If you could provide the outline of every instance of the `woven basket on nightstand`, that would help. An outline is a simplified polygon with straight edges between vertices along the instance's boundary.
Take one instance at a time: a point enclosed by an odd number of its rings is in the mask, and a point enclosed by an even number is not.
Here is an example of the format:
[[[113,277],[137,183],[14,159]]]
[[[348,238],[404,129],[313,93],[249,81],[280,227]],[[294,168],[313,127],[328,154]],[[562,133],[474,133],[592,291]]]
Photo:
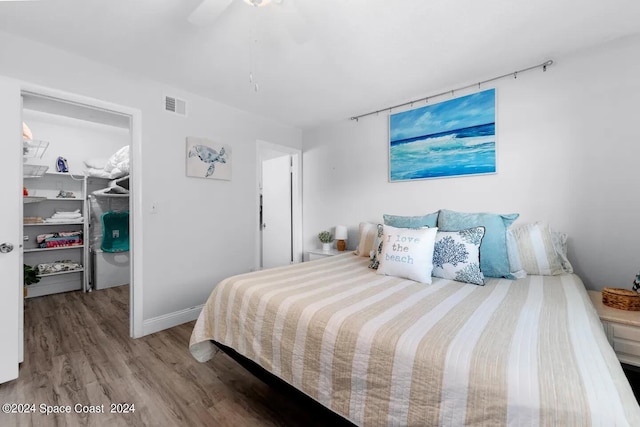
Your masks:
[[[603,304],[613,308],[631,311],[640,311],[640,294],[634,291],[620,288],[605,288],[602,289],[602,298]]]

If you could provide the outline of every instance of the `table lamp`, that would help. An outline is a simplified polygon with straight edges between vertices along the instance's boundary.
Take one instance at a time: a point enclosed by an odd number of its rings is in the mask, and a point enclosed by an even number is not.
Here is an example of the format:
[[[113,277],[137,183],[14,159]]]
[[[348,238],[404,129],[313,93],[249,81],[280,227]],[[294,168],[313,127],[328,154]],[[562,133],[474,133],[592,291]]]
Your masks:
[[[338,225],[335,229],[336,249],[339,251],[345,251],[346,247],[346,242],[348,233],[347,232],[347,228],[346,226]]]

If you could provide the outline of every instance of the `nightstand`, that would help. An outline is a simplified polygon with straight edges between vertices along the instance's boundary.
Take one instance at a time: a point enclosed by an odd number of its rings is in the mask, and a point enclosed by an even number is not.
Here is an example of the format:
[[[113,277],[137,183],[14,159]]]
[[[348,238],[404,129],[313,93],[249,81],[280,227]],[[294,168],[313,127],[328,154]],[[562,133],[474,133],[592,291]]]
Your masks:
[[[321,249],[315,249],[307,251],[307,261],[311,261],[322,258],[327,257],[333,256],[346,253],[346,251],[337,251],[336,249],[332,249],[328,251],[324,251]]]
[[[640,311],[630,311],[617,309],[609,307],[603,304],[601,292],[590,290],[588,292],[592,302],[597,311],[604,328],[605,333],[619,360],[623,363],[635,366],[640,368]]]

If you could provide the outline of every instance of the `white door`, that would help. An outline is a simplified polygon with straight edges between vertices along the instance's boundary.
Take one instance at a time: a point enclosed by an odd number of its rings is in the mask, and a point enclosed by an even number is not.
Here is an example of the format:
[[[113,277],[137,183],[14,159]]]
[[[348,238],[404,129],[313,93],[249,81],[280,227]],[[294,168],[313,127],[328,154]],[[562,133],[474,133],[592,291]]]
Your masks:
[[[20,209],[22,201],[22,185],[21,166],[22,158],[20,88],[18,84],[4,79],[0,79],[0,147],[0,159],[3,159],[2,176],[0,184],[0,262],[0,384],[18,378],[19,350],[19,342],[22,338],[19,333],[19,306],[22,302],[20,276]]]
[[[262,267],[267,268],[286,265],[292,263],[292,218],[291,201],[292,193],[291,156],[287,155],[262,161],[262,204],[261,208],[262,216]]]

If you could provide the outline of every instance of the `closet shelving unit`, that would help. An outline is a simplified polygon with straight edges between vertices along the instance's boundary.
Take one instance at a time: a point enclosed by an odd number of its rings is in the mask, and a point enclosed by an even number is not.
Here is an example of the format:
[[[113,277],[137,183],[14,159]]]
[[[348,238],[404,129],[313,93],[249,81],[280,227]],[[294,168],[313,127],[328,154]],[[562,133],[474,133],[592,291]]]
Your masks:
[[[42,141],[27,141],[24,147],[25,162],[23,169],[24,185],[30,195],[24,197],[23,213],[25,217],[33,217],[50,218],[55,212],[81,210],[82,221],[55,223],[23,223],[23,249],[24,263],[35,268],[38,264],[66,260],[80,263],[84,267],[78,269],[39,275],[40,282],[27,286],[27,298],[82,289],[86,286],[87,280],[86,266],[88,258],[86,238],[88,234],[86,195],[88,190],[85,176],[75,176],[68,173],[47,172],[47,167],[28,163],[30,158],[41,158],[49,143]],[[44,248],[38,247],[36,236],[42,234],[69,231],[83,231],[83,244],[79,245]],[[73,193],[73,198],[57,197],[61,190]]]
[[[31,163],[32,159],[41,159],[49,145],[49,141],[35,140],[23,140],[23,155],[24,159],[23,172],[23,176],[29,178],[37,178],[43,176],[48,169],[49,166]]]
[[[47,149],[49,145],[49,141],[37,140],[23,140],[23,156],[25,159],[34,158],[42,158],[43,154]]]

